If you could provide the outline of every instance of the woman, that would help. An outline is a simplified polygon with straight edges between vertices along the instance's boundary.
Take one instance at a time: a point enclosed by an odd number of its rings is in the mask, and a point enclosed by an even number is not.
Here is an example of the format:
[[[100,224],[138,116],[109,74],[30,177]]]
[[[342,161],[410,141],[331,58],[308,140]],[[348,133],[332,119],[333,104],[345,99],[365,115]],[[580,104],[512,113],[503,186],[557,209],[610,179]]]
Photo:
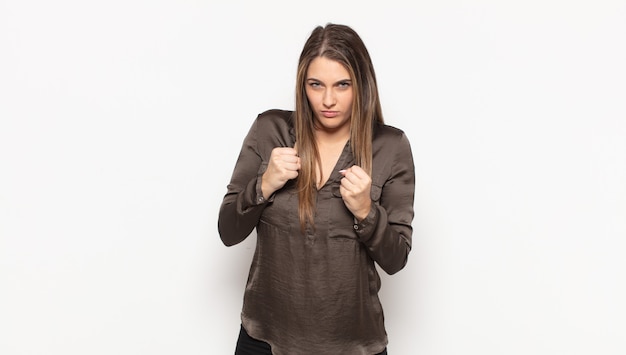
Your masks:
[[[368,51],[356,32],[344,25],[329,24],[315,28],[304,46],[298,64],[295,111],[269,110],[258,116],[246,137],[220,210],[218,226],[222,241],[228,246],[242,242],[256,227],[257,243],[245,291],[241,316],[242,324],[235,354],[386,354],[387,339],[382,308],[378,296],[381,282],[374,263],[391,275],[405,266],[411,246],[414,188],[414,167],[409,141],[402,131],[384,124],[374,71]]]

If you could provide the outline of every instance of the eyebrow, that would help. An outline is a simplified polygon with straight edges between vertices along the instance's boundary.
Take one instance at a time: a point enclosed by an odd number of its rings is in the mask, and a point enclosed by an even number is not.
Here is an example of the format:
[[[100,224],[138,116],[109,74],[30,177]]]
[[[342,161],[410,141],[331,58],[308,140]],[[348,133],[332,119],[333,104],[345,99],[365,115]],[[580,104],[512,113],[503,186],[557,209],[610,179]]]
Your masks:
[[[340,79],[333,84],[335,85],[341,83],[350,82],[351,84],[352,80],[350,79]],[[314,81],[318,82],[323,83],[323,81],[315,78],[313,77],[309,77],[311,78],[307,78],[306,81]]]

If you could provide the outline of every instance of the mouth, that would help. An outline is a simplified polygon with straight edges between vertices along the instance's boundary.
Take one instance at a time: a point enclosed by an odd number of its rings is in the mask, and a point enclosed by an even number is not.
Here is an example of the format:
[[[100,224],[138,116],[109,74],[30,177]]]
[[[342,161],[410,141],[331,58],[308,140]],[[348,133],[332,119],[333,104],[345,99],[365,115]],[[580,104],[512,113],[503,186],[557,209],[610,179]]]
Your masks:
[[[321,111],[322,115],[326,118],[333,118],[338,116],[339,114],[339,112],[337,111]]]

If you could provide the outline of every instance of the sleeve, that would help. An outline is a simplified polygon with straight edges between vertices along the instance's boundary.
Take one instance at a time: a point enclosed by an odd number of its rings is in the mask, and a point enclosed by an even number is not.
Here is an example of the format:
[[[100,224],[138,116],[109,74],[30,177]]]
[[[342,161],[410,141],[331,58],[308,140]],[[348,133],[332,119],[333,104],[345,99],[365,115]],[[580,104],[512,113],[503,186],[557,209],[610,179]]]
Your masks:
[[[396,146],[396,151],[392,153],[391,174],[382,187],[372,185],[373,204],[368,216],[359,223],[355,223],[354,228],[360,241],[366,246],[369,254],[385,272],[391,275],[401,270],[406,265],[412,242],[412,223],[414,215],[413,205],[414,201],[415,181],[414,164],[410,145],[407,136],[403,133]],[[378,203],[375,198],[379,198]]]
[[[272,198],[264,199],[261,189],[261,177],[267,167],[258,148],[258,118],[253,124],[245,138],[229,184],[220,208],[218,222],[218,229],[222,242],[228,247],[239,243],[247,238],[256,226],[266,205],[271,202]]]

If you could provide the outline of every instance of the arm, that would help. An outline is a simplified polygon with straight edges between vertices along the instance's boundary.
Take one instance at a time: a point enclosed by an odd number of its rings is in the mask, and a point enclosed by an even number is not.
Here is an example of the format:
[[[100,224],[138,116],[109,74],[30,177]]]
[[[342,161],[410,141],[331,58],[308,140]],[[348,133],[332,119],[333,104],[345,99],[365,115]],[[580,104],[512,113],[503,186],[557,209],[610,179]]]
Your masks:
[[[359,239],[366,247],[370,256],[379,264],[384,271],[391,275],[402,269],[406,264],[411,247],[412,229],[411,225],[414,215],[413,205],[414,201],[415,178],[414,165],[410,145],[406,136],[403,134],[397,142],[395,152],[388,156],[392,159],[390,176],[384,184],[380,193],[379,203],[372,203],[370,210],[366,217],[354,226]],[[378,195],[377,186],[373,186],[373,196]]]
[[[256,227],[267,204],[272,202],[274,193],[283,187],[288,180],[296,178],[300,167],[300,160],[295,149],[287,146],[288,128],[285,117],[275,113],[260,114],[254,123],[245,139],[239,156],[226,194],[221,205],[218,222],[218,230],[223,243],[228,246],[236,244],[244,240],[252,231]],[[259,141],[264,142],[259,146]]]
[[[257,137],[258,119],[252,126],[244,141],[229,184],[219,211],[218,230],[222,241],[225,245],[230,246],[239,243],[248,237],[257,224],[267,201],[263,196],[261,189],[261,175],[266,167],[257,146]]]

